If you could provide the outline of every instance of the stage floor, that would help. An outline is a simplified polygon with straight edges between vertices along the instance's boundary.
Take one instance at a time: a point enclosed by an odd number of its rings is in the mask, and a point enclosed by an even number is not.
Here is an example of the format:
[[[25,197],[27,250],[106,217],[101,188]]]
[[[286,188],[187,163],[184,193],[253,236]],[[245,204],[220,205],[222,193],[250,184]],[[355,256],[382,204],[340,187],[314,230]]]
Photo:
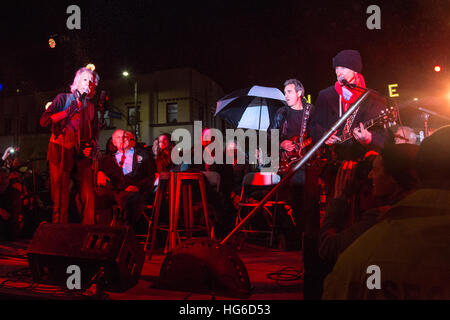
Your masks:
[[[240,250],[236,251],[246,268],[250,279],[251,293],[249,300],[303,300],[302,290],[303,286],[301,251],[285,251],[273,249],[260,245],[244,243]],[[67,289],[54,286],[32,283],[31,274],[26,256],[30,241],[18,241],[14,242],[0,242],[0,299],[54,299],[73,300],[86,299],[86,296],[74,295]],[[236,299],[231,297],[214,296],[210,293],[201,293],[160,289],[154,287],[159,275],[161,266],[165,258],[164,253],[155,253],[151,260],[146,259],[138,283],[133,287],[124,292],[106,292],[104,298],[112,300],[209,300],[214,299],[221,300]],[[188,266],[185,272],[189,272]]]

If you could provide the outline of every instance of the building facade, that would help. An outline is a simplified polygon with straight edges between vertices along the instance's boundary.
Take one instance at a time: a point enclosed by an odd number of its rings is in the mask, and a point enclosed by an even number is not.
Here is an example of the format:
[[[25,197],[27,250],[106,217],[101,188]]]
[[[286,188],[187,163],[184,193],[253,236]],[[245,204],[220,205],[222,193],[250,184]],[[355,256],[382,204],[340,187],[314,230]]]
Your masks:
[[[136,133],[139,141],[149,145],[160,133],[170,132],[178,128],[184,128],[193,133],[193,121],[202,121],[203,126],[224,129],[224,121],[214,117],[217,100],[224,96],[224,92],[218,84],[208,77],[191,68],[184,68],[160,71],[144,75],[138,75],[134,78],[131,76],[117,80],[104,81],[101,85],[107,91],[108,103],[105,121],[110,128],[125,128]],[[106,129],[100,140],[103,142],[106,134]]]

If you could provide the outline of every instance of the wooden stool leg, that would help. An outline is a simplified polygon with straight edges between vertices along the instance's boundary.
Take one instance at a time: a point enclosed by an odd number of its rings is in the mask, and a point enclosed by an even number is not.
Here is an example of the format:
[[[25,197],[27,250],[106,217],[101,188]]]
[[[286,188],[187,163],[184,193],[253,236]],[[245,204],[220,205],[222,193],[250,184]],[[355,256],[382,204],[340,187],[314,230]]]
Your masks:
[[[168,194],[169,200],[169,231],[168,233],[166,246],[165,253],[169,252],[171,249],[172,240],[174,224],[174,204],[176,180],[175,179],[174,173],[171,172],[170,175],[169,185],[168,190],[169,190]]]
[[[172,194],[173,209],[172,218],[172,222],[171,226],[172,228],[170,242],[169,247],[169,251],[173,250],[176,246],[177,232],[178,227],[179,205],[180,199],[181,185],[181,181],[179,177],[179,176],[173,178],[174,184],[172,190],[174,190],[174,194]]]
[[[207,207],[206,190],[205,183],[203,177],[199,177],[200,192],[201,194],[203,210],[205,219],[205,223],[208,236],[211,237],[209,222],[207,211]]]
[[[156,241],[156,237],[158,221],[160,210],[162,199],[162,197],[164,193],[164,188],[162,187],[162,183],[160,182],[157,188],[156,196],[155,197],[152,215],[151,226],[152,231],[151,232],[151,246],[149,254],[149,260],[151,260],[152,254],[154,249],[154,245]]]
[[[191,230],[193,228],[194,222],[194,214],[192,204],[192,185],[189,185],[188,188],[188,200],[189,218],[189,223],[188,228]]]
[[[191,233],[189,221],[188,204],[188,190],[189,186],[187,185],[183,185],[182,193],[183,203],[184,223],[184,227],[186,231],[187,237],[192,237],[192,233]]]

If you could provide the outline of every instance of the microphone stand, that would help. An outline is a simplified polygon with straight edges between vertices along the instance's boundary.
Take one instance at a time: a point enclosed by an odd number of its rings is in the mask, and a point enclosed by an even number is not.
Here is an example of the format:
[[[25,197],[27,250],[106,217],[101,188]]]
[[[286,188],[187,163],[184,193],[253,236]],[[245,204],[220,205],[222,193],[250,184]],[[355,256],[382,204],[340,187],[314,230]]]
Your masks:
[[[426,109],[427,108],[418,107],[417,109],[422,112],[423,112],[424,125],[425,129],[425,137],[428,137],[429,135],[429,127],[428,122],[431,114],[432,115],[433,115],[450,121],[450,118],[439,114],[433,111]]]
[[[322,137],[305,155],[295,166],[291,168],[283,179],[268,193],[266,195],[250,213],[221,241],[222,245],[226,243],[234,233],[235,233],[255,215],[276,192],[282,187],[287,184],[291,177],[302,167],[334,132],[348,119],[353,112],[359,108],[362,102],[365,101],[368,96],[372,90],[370,89],[364,89],[365,92],[357,99],[354,103]]]

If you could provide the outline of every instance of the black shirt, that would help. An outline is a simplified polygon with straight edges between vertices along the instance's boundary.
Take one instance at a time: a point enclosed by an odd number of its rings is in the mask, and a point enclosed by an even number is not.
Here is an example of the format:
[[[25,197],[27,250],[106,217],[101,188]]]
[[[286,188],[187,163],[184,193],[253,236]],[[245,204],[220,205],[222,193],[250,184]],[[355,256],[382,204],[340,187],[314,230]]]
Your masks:
[[[302,110],[291,109],[293,108],[289,107],[286,114],[287,125],[286,130],[287,128],[285,139],[289,139],[295,136],[299,136],[301,131],[302,121],[303,116],[304,112],[302,108]]]

